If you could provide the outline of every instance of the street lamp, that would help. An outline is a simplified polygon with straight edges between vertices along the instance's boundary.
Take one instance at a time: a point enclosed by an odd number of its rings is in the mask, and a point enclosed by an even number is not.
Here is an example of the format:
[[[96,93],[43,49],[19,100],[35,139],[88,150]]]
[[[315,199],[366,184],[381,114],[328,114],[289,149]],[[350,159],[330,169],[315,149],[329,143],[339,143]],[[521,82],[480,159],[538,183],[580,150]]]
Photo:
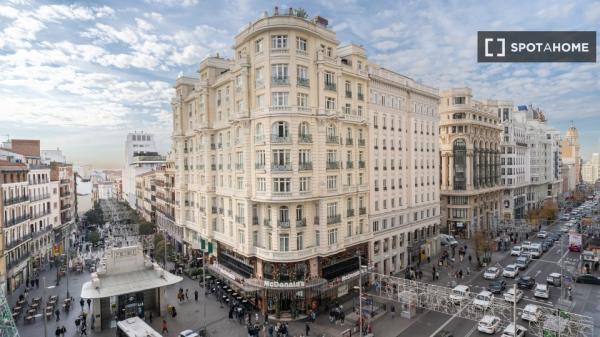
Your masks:
[[[56,287],[54,286],[52,286],[46,287],[46,278],[44,277],[42,278],[43,284],[42,292],[43,291],[42,301],[45,301],[46,295],[46,289],[52,289]],[[43,309],[42,314],[44,318],[44,337],[47,337],[47,320],[46,309]]]
[[[359,336],[363,337],[363,320],[362,299],[362,258],[360,250],[357,251],[357,252],[359,268],[359,284],[358,288],[359,292],[359,327],[360,333],[359,331]],[[355,290],[358,287],[354,287]]]

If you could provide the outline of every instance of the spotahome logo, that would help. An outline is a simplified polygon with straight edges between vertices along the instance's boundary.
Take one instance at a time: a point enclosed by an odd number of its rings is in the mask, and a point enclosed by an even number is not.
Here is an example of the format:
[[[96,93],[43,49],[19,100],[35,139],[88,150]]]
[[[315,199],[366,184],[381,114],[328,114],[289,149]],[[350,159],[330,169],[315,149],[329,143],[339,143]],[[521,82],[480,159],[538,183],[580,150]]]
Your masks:
[[[478,31],[478,62],[596,62],[596,31],[523,31],[519,32],[513,31]]]

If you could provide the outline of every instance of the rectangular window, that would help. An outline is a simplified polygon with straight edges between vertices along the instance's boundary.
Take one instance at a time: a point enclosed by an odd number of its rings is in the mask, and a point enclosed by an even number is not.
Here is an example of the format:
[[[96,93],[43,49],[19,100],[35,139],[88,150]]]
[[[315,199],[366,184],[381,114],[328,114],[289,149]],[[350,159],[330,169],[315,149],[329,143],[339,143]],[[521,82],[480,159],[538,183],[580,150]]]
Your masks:
[[[311,189],[311,177],[301,177],[300,180],[300,192],[309,192]]]
[[[272,95],[272,106],[279,107],[287,107],[288,105],[288,92],[273,92]]]
[[[303,38],[297,37],[296,40],[297,44],[296,49],[302,51],[307,51],[307,40]]]
[[[282,166],[287,165],[291,165],[290,158],[290,150],[276,149],[278,150],[272,150],[272,158],[271,160],[273,165]]]
[[[266,180],[264,177],[260,177],[258,178],[257,179],[257,191],[260,192],[266,192]]]
[[[273,192],[280,193],[290,192],[291,190],[291,178],[273,178]]]
[[[300,93],[298,93],[297,96],[297,106],[300,107],[308,107],[308,94]]]
[[[272,36],[272,42],[271,47],[274,49],[283,49],[287,48],[287,35],[276,35]]]
[[[325,104],[326,109],[330,110],[334,110],[335,108],[335,98],[330,97],[326,97],[326,101]]]
[[[302,149],[300,150],[299,151],[299,164],[307,164],[311,163],[311,150],[307,149]]]
[[[453,99],[453,103],[454,105],[461,104],[465,104],[466,100],[465,97],[461,96],[457,97],[454,97]]]
[[[338,205],[337,202],[333,202],[335,203],[328,203],[327,206],[327,216],[330,217],[334,217],[338,215],[338,213],[337,209]]]
[[[256,104],[257,108],[264,108],[265,106],[265,99],[263,94],[256,96]]]
[[[279,239],[279,251],[289,251],[289,234],[280,234]]]
[[[273,64],[271,67],[271,74],[273,78],[280,80],[284,80],[288,78],[288,65],[286,64]]]
[[[327,188],[330,192],[331,191],[337,190],[337,176],[327,176]]]
[[[243,177],[237,177],[236,186],[238,190],[243,190],[244,186],[243,179]]]
[[[263,39],[260,39],[255,41],[255,53],[259,53],[263,52]]]
[[[329,245],[333,245],[337,243],[338,235],[338,229],[336,228],[332,229],[331,228],[328,232],[328,241]]]
[[[299,232],[298,234],[297,232],[296,242],[296,246],[297,250],[302,250],[304,248],[303,241],[303,232]]]
[[[335,85],[335,73],[327,71],[325,71],[324,74],[325,83],[326,87],[329,85]]]

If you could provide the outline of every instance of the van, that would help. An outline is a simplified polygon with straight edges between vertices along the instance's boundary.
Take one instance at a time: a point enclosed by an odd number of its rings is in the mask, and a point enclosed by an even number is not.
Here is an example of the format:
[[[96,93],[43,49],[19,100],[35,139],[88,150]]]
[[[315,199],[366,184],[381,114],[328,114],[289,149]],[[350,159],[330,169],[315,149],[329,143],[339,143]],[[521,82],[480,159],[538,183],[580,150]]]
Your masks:
[[[542,316],[542,312],[538,306],[534,304],[530,304],[526,305],[521,316],[522,319],[527,321],[537,323]]]
[[[485,290],[478,293],[473,301],[474,306],[481,309],[485,310],[486,309],[492,304],[493,300],[494,297],[492,293],[486,290]]]
[[[444,234],[440,234],[439,236],[441,245],[444,246],[456,246],[458,245],[458,241],[451,235]]]
[[[458,285],[452,289],[450,296],[450,300],[456,304],[460,304],[460,303],[468,298],[468,294],[470,290],[469,286],[463,285]]]
[[[534,292],[534,296],[537,297],[547,299],[550,297],[550,291],[548,286],[546,285],[548,284],[537,284],[535,289]]]
[[[532,258],[538,258],[541,256],[542,252],[542,248],[540,243],[534,243],[530,245],[528,250],[529,254]]]

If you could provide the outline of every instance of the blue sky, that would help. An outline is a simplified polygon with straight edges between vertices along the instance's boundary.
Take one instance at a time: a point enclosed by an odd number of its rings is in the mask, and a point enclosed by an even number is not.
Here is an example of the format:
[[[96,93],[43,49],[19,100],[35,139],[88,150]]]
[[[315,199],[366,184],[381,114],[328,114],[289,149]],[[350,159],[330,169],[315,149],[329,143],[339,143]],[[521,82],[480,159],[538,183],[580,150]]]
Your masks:
[[[61,147],[72,162],[100,167],[119,167],[122,163],[124,138],[128,131],[143,130],[157,134],[160,149],[165,152],[169,149],[171,124],[169,103],[175,78],[180,73],[194,75],[200,61],[209,54],[230,55],[233,37],[241,27],[277,5],[284,10],[290,6],[305,8],[310,16],[320,15],[327,18],[342,43],[353,42],[366,46],[370,59],[386,67],[437,87],[472,86],[477,98],[511,99],[517,104],[533,104],[544,109],[551,125],[564,131],[572,119],[580,132],[584,158],[593,152],[600,152],[600,69],[598,64],[477,64],[476,59],[476,34],[478,30],[597,30],[600,23],[600,1],[384,1],[322,0],[306,2],[259,1],[157,0],[90,2],[52,2],[21,0],[6,0],[0,4],[0,138],[40,138],[44,148]]]

